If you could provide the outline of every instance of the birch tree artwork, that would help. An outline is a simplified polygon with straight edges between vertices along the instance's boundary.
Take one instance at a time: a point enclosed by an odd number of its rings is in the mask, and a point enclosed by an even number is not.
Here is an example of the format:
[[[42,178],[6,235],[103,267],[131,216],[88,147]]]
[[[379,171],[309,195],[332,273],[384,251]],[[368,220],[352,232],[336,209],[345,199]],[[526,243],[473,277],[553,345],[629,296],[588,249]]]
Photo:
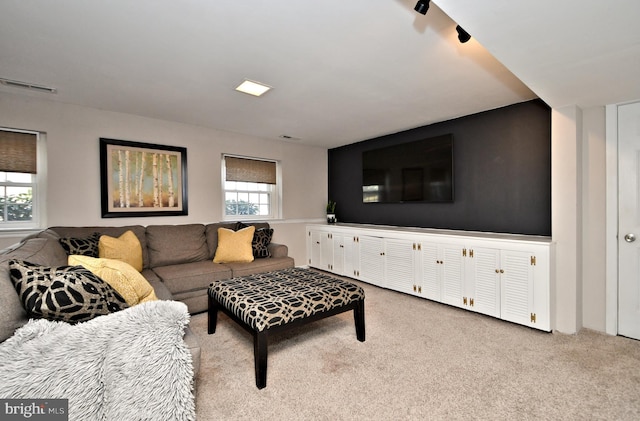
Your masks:
[[[171,208],[176,209],[180,201],[176,194],[175,186],[180,185],[180,167],[179,154],[147,150],[131,149],[112,149],[110,154],[112,185],[111,196],[113,200],[112,207],[122,209],[126,209]]]
[[[131,217],[188,215],[187,184],[187,149],[183,147],[137,142],[116,139],[100,138],[101,205],[102,217]]]

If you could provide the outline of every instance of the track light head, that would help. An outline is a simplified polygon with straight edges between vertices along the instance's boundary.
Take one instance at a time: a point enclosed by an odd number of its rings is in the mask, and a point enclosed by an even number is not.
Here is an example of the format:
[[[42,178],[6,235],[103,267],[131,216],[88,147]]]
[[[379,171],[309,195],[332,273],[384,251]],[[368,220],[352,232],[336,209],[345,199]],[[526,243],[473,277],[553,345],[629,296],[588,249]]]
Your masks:
[[[416,11],[421,14],[425,15],[428,12],[430,0],[419,0],[416,5],[414,9]]]
[[[456,30],[458,34],[458,38],[460,42],[461,43],[465,43],[470,40],[471,36],[459,25],[457,25],[456,28]]]

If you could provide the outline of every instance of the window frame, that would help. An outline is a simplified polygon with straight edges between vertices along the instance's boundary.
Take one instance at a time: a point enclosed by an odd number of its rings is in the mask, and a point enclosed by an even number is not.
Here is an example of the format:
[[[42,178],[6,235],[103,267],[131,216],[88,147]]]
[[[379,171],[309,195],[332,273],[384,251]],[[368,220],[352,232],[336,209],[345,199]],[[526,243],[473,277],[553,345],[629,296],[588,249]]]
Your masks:
[[[36,173],[32,175],[32,179],[31,183],[20,183],[0,181],[0,186],[30,186],[32,189],[32,217],[31,221],[0,221],[0,233],[7,233],[31,230],[37,230],[42,229],[46,223],[46,207],[45,209],[46,199],[46,134],[42,132],[4,127],[0,127],[0,131],[5,131],[32,134],[36,136]],[[4,212],[4,208],[0,211]]]
[[[281,178],[281,166],[280,161],[272,159],[246,156],[223,153],[221,157],[221,208],[223,221],[264,221],[281,219],[282,187]],[[272,185],[272,188],[267,192],[270,196],[270,213],[267,215],[226,215],[226,192],[247,192],[243,190],[232,190],[226,188],[226,157],[271,162],[275,163],[276,169],[276,184]]]

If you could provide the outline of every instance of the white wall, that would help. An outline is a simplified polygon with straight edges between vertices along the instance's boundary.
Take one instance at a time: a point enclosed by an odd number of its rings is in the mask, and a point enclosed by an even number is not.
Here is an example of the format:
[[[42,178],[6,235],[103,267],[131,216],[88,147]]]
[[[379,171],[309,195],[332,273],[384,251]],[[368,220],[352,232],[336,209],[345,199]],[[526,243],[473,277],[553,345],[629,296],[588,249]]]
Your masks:
[[[572,106],[552,110],[552,238],[556,244],[555,301],[553,305],[555,329],[565,333],[575,333],[583,327],[604,332],[606,328],[606,145],[605,107],[596,107],[584,109]]]
[[[583,108],[583,145],[582,166],[583,180],[582,184],[583,240],[582,258],[583,266],[582,274],[583,292],[582,300],[583,306],[582,317],[583,327],[599,331],[606,332],[606,180],[606,142],[605,107]]]
[[[220,168],[222,152],[278,160],[282,163],[283,187],[283,219],[272,223],[275,231],[273,241],[287,244],[298,266],[306,263],[305,223],[323,221],[327,196],[327,149],[293,143],[247,136],[212,129],[64,104],[27,96],[0,93],[0,126],[41,131],[47,133],[47,225],[85,225],[172,224],[216,222],[222,219]],[[99,137],[186,147],[188,164],[188,194],[189,216],[135,218],[101,218],[99,159]],[[21,237],[4,237],[0,241],[0,249],[16,242]]]
[[[569,106],[561,109],[552,109],[552,239],[555,243],[555,287],[552,293],[552,320],[555,320],[555,329],[564,333],[573,333],[581,329],[582,317],[581,249],[582,235],[581,190],[582,118],[582,112],[578,107]]]

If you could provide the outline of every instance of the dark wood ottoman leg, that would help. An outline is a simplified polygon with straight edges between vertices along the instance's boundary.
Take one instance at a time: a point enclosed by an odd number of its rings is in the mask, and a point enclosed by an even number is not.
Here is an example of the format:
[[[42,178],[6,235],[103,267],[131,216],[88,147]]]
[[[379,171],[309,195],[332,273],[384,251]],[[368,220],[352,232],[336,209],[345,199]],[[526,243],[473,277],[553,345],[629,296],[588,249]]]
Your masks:
[[[267,335],[265,331],[260,332],[254,332],[254,357],[255,371],[256,385],[258,389],[266,388],[267,368]]]
[[[218,305],[216,301],[209,295],[208,302],[208,334],[213,334],[216,330],[217,321]]]
[[[365,318],[364,299],[358,301],[354,310],[354,316],[356,329],[357,339],[362,342],[366,341],[365,340]]]

